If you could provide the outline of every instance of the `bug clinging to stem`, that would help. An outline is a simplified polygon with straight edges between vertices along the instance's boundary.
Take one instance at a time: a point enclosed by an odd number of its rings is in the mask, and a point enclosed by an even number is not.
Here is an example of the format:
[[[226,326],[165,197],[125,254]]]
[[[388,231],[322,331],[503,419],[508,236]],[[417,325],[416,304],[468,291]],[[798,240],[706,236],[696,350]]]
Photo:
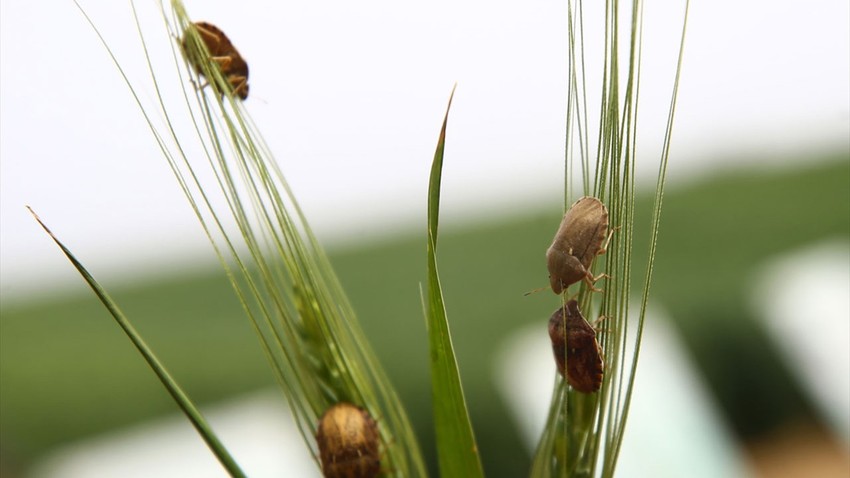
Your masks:
[[[552,243],[546,253],[551,288],[556,294],[560,294],[571,284],[584,280],[593,291],[600,291],[593,283],[608,275],[604,273],[594,277],[590,270],[594,257],[605,253],[611,237],[608,233],[608,209],[599,199],[589,196],[584,196],[571,205],[565,214]]]
[[[381,472],[379,449],[380,440],[377,424],[365,409],[346,402],[340,402],[327,409],[319,421],[316,437],[322,466],[322,473],[325,478],[374,478]]]
[[[230,88],[234,94],[243,100],[247,99],[249,91],[248,79],[249,71],[247,63],[221,29],[208,22],[196,22],[187,27],[196,31],[209,53],[209,59],[218,64],[228,85],[219,85],[218,91],[226,92]],[[181,44],[188,59],[198,74],[206,76],[204,68],[203,52],[190,38],[188,28],[182,40]]]
[[[548,328],[554,355],[559,373],[566,378],[568,383],[576,390],[583,393],[592,393],[598,391],[602,383],[603,375],[603,362],[601,348],[596,338],[596,332],[594,328],[582,315],[575,300],[569,300],[564,307],[559,307],[550,318]]]

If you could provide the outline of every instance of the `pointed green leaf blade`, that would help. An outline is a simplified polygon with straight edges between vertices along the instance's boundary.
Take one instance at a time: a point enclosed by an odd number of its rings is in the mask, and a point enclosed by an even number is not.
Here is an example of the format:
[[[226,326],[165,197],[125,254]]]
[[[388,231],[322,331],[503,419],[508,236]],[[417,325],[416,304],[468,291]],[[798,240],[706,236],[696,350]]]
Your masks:
[[[78,271],[132,342],[187,417],[227,471],[233,477],[246,477],[244,473],[214,433],[204,417],[158,359],[116,304],[94,278],[63,243],[56,237],[31,208],[27,208],[38,223],[58,246]]]
[[[451,102],[451,96],[442,127],[431,170],[428,199],[428,241],[427,252],[428,296],[426,321],[428,328],[434,417],[440,475],[446,477],[483,477],[483,472],[465,401],[449,329],[436,261],[436,247],[438,231],[440,187],[447,121]]]

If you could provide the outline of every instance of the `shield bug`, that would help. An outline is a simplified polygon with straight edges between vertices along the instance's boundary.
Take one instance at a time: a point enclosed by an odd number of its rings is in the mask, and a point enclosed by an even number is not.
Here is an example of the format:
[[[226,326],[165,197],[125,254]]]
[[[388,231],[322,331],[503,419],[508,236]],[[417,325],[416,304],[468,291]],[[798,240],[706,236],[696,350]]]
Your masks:
[[[594,287],[594,282],[608,275],[604,274],[594,277],[590,270],[592,262],[596,256],[605,253],[610,237],[608,233],[608,212],[606,206],[597,198],[586,196],[577,200],[566,212],[552,243],[546,254],[551,288],[557,294],[561,294],[568,286],[584,279],[593,291],[601,291]]]
[[[557,366],[559,372],[575,390],[584,393],[592,393],[598,391],[601,385],[603,376],[603,363],[601,349],[596,338],[596,331],[585,319],[582,315],[575,300],[569,300],[565,307],[561,307],[553,313],[549,320],[548,329]]]
[[[243,100],[247,99],[249,90],[248,81],[249,70],[246,62],[232,44],[228,37],[216,26],[206,22],[196,22],[189,27],[196,31],[209,53],[209,59],[218,64],[224,77],[233,93]],[[206,75],[203,66],[204,56],[198,45],[191,40],[187,31],[183,37],[182,46],[190,62],[199,74]],[[227,91],[227,86],[219,85],[221,91]]]
[[[316,436],[322,467],[323,477],[328,478],[372,478],[378,475],[380,471],[379,438],[377,423],[363,408],[341,401],[328,409],[320,419]]]

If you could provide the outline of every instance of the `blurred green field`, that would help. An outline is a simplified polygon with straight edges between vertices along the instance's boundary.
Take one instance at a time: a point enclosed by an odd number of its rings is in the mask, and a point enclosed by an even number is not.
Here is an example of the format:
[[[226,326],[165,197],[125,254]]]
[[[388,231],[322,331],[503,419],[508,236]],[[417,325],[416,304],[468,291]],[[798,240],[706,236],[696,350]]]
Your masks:
[[[845,152],[800,160],[799,167],[776,169],[737,169],[679,187],[672,183],[666,194],[652,296],[670,313],[735,430],[744,438],[756,437],[787,420],[814,415],[749,310],[750,272],[776,255],[830,236],[850,240],[850,156]],[[43,299],[31,304],[2,304],[0,323],[0,462],[23,469],[49,449],[68,441],[178,409],[93,294],[61,300]],[[527,213],[525,217],[463,228],[448,222],[441,228],[440,267],[456,352],[484,464],[489,476],[523,476],[530,463],[493,381],[494,356],[507,334],[518,327],[536,322],[545,334],[546,320],[558,301],[551,292],[524,297],[523,292],[546,284],[544,253],[561,218],[560,204]],[[251,329],[222,272],[214,268],[126,288],[106,287],[191,396],[203,404],[275,383]],[[378,354],[408,408],[427,454],[433,454],[425,327],[419,299],[419,283],[425,279],[424,223],[421,231],[360,247],[331,251],[331,259]],[[638,223],[648,225],[650,195],[638,200]],[[636,257],[646,257],[645,231],[637,230]],[[640,266],[633,277],[643,278]]]

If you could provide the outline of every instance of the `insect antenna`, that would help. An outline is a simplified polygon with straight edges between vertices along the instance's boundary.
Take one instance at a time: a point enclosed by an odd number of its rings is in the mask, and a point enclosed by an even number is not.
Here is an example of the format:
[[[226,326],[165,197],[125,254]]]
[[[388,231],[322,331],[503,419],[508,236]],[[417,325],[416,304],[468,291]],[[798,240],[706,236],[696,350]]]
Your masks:
[[[523,296],[526,297],[539,292],[546,290],[550,288],[549,286],[544,286],[546,287],[540,287],[524,293]]]

